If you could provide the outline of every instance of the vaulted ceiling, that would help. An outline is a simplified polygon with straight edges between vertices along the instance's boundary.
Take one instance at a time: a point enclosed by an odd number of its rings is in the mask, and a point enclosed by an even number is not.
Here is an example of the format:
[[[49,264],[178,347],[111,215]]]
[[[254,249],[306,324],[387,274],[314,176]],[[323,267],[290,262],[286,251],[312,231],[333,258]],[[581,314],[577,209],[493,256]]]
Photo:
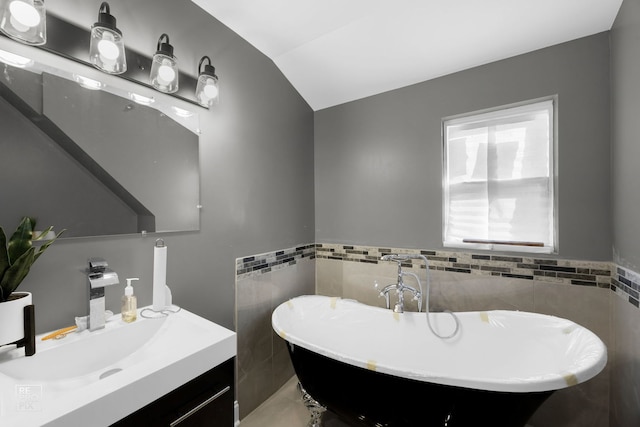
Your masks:
[[[270,57],[313,109],[318,110],[491,62],[604,31],[610,30],[623,0],[315,0],[191,0],[196,4],[237,33],[266,55]]]

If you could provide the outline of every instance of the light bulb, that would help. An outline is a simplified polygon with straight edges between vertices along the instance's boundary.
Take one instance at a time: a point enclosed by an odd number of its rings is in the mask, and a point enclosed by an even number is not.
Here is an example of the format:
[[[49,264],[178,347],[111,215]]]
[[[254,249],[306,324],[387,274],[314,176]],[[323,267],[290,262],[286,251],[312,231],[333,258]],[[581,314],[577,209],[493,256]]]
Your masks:
[[[213,84],[207,84],[197,93],[197,97],[200,104],[205,106],[209,106],[217,97],[219,92],[217,87]]]
[[[98,50],[103,60],[111,61],[115,61],[120,55],[118,47],[114,41],[113,35],[110,32],[106,31],[102,33],[102,39],[98,43]]]
[[[40,24],[41,18],[37,10],[31,5],[22,1],[15,0],[10,3],[9,8],[11,15],[11,22],[15,29],[19,31],[24,32]]]
[[[158,82],[164,85],[167,85],[171,83],[175,80],[176,74],[174,70],[171,66],[167,65],[161,65],[158,70]]]
[[[215,99],[218,95],[219,91],[218,87],[214,84],[210,83],[205,86],[203,91],[206,98],[211,99]]]

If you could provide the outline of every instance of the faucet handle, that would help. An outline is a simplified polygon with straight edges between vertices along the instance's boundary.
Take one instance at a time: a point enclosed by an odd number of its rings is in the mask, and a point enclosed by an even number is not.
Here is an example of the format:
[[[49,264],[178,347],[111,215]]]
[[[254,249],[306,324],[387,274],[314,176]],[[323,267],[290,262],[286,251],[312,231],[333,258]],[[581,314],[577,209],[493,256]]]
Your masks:
[[[118,274],[108,267],[106,260],[97,257],[89,259],[89,268],[88,277],[91,290],[92,289],[100,288],[111,285],[119,284]]]
[[[90,273],[91,271],[92,273],[99,272],[104,272],[108,266],[108,264],[105,259],[97,257],[93,257],[88,259]]]

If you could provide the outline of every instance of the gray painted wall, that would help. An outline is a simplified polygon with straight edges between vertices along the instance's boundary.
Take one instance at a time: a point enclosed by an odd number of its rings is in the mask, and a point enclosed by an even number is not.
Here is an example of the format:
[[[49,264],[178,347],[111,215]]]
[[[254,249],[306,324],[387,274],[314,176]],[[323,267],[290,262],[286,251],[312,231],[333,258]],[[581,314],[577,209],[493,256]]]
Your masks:
[[[625,0],[622,5],[611,32],[612,106],[612,189],[614,261],[637,272],[640,271],[640,224],[637,213],[640,202],[640,193],[638,186],[640,171],[637,164],[640,157],[640,122],[638,118],[640,110],[640,2]]]
[[[611,260],[610,199],[609,41],[607,32],[464,71],[393,91],[316,112],[315,129],[316,242],[442,249],[442,178],[441,121],[443,117],[558,94],[559,228],[559,257],[568,259]]]
[[[614,262],[635,272],[640,272],[640,231],[637,213],[640,202],[638,159],[640,159],[640,144],[638,140],[640,125],[638,118],[640,110],[640,16],[640,3],[636,0],[624,0],[611,31],[611,75],[612,129],[612,180],[613,258]],[[638,425],[640,421],[640,400],[638,394],[638,384],[640,380],[640,337],[638,326],[640,322],[640,311],[623,299],[613,298],[611,308],[612,329],[614,336],[614,358],[612,366],[610,426]]]
[[[271,61],[226,27],[187,0],[111,0],[109,6],[126,38],[127,45],[139,51],[154,53],[158,37],[165,32],[169,34],[182,69],[195,75],[199,58],[203,55],[210,55],[220,78],[221,102],[210,111],[201,113],[200,161],[202,214],[200,232],[162,234],[168,247],[168,282],[172,290],[174,302],[221,325],[233,328],[235,263],[237,257],[314,241],[313,147],[313,112]],[[126,236],[62,240],[54,244],[37,262],[21,288],[33,292],[38,333],[72,324],[74,316],[86,314],[87,285],[84,273],[87,257],[103,256],[123,280],[127,277],[141,277],[136,289],[140,305],[150,304],[154,236]],[[96,21],[99,3],[80,0],[65,0],[46,5],[52,13],[89,26]],[[119,313],[124,286],[107,289],[107,307]]]

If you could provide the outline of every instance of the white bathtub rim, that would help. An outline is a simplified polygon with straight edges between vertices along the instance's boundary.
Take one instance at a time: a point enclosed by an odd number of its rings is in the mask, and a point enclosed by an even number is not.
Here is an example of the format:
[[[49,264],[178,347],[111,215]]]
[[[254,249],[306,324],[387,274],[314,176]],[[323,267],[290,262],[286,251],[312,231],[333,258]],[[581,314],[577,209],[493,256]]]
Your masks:
[[[373,360],[348,354],[335,348],[320,346],[294,333],[287,332],[287,327],[280,324],[277,313],[279,308],[293,305],[297,306],[299,301],[319,302],[331,304],[333,308],[344,304],[355,304],[362,309],[377,311],[386,315],[393,315],[389,310],[362,304],[352,300],[315,295],[304,295],[290,300],[274,310],[272,324],[274,331],[287,341],[316,353],[344,363],[382,373],[410,379],[443,385],[499,392],[512,392],[517,393],[550,391],[565,388],[588,381],[604,369],[607,362],[607,349],[600,339],[589,330],[569,320],[547,315],[517,311],[498,310],[483,312],[465,312],[457,313],[463,323],[470,317],[487,316],[492,319],[507,316],[532,317],[558,323],[557,326],[570,331],[569,333],[584,335],[583,339],[588,340],[587,353],[557,372],[548,372],[531,376],[521,376],[515,375],[499,378],[485,375],[463,376],[448,373],[444,375],[429,368],[411,369],[383,360]],[[425,316],[425,313],[403,313],[399,319],[407,318]],[[445,318],[448,313],[432,313],[432,319]],[[445,346],[452,344],[446,340],[436,339]]]

